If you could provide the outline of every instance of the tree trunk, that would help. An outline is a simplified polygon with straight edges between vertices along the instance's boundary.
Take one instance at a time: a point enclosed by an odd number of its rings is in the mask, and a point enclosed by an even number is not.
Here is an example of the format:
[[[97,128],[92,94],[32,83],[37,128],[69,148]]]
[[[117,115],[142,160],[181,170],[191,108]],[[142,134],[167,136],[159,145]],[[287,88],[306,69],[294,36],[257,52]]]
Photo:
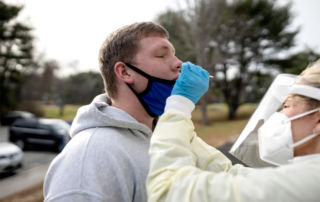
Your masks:
[[[228,103],[228,109],[229,107],[228,115],[228,119],[230,120],[234,120],[236,117],[236,112],[239,106],[238,104],[232,103]]]
[[[205,95],[200,101],[201,108],[202,120],[202,124],[204,125],[208,125],[207,109],[207,104],[205,99]]]
[[[63,103],[60,107],[59,105],[59,115],[61,118],[64,114],[64,106]]]

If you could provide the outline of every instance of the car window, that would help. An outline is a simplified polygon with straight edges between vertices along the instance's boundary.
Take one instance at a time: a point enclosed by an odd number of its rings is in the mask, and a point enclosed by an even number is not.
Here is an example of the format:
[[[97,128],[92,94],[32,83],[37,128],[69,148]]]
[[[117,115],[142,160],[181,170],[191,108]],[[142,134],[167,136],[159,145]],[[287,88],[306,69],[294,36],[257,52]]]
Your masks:
[[[52,128],[57,131],[58,130],[64,130],[69,131],[70,127],[66,122],[62,121],[57,121],[56,123],[52,124],[51,125]]]
[[[37,126],[37,124],[33,122],[29,122],[20,121],[16,122],[12,125],[17,127],[32,128],[37,128],[36,124]]]

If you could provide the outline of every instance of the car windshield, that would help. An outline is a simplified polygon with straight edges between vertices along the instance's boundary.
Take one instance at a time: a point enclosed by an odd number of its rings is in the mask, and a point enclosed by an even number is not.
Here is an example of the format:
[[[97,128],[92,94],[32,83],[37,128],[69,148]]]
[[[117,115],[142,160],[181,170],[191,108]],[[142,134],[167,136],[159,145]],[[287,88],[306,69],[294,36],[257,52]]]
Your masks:
[[[69,131],[70,127],[66,122],[62,121],[58,121],[55,123],[50,124],[53,129],[56,130],[64,130]]]
[[[70,126],[65,121],[61,120],[54,119],[52,120],[41,120],[42,123],[49,126],[50,127],[54,130],[57,131],[61,130],[68,131],[70,130]]]

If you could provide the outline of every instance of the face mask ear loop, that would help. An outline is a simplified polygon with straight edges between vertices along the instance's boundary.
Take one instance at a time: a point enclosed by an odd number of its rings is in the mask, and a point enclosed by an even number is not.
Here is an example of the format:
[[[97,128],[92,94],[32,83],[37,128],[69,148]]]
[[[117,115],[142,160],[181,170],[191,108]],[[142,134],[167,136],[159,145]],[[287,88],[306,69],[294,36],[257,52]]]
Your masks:
[[[320,107],[317,108],[306,112],[305,112],[301,114],[299,114],[295,116],[289,118],[288,120],[290,121],[301,118],[301,117],[311,114],[320,110]]]
[[[306,137],[291,145],[288,145],[289,147],[294,148],[318,136],[319,134],[316,133],[314,129],[313,131],[314,132],[310,135]],[[320,111],[320,107],[317,108],[309,111],[296,116],[290,118],[290,121],[296,119],[300,118],[307,115],[318,111],[319,109]]]
[[[289,146],[293,148],[298,146],[308,141],[309,141],[314,138],[318,136],[320,134],[318,134],[314,132],[312,134],[306,137],[291,145]]]

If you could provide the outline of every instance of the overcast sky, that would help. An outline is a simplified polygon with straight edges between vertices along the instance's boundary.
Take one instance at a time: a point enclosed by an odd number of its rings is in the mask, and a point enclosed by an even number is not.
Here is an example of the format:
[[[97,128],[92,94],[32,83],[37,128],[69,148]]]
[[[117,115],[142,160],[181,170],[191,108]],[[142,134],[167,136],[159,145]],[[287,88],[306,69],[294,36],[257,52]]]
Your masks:
[[[108,34],[114,30],[124,25],[140,21],[151,21],[160,13],[170,8],[177,8],[176,0],[4,0],[8,3],[17,3],[25,5],[24,10],[19,18],[30,23],[34,28],[33,34],[36,38],[36,53],[45,53],[45,59],[53,59],[59,62],[65,73],[71,73],[77,71],[84,71],[91,70],[98,71],[98,52],[101,45]],[[296,16],[293,25],[295,27],[300,26],[301,30],[297,41],[300,48],[308,46],[317,50],[320,52],[320,11],[320,0],[293,0],[293,11]],[[286,2],[291,0],[280,0]]]

